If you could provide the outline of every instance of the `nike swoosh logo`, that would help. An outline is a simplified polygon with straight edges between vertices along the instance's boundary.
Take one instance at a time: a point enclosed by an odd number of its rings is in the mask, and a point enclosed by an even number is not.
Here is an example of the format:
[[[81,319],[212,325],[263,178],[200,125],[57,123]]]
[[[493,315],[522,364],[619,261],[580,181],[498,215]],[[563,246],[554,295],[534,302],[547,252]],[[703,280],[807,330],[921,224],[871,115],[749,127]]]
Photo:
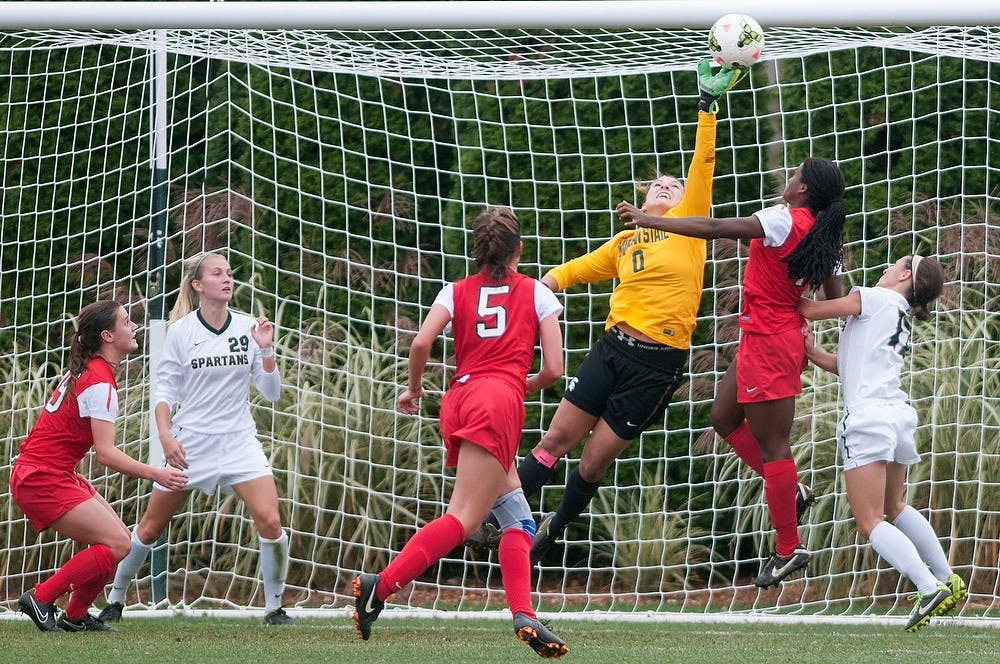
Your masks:
[[[40,607],[33,597],[29,597],[35,612],[41,622],[47,622],[49,619],[49,613],[46,611],[42,611]]]
[[[626,424],[628,426],[633,427],[638,426],[630,421],[627,421]]]
[[[373,605],[373,601],[375,598],[376,593],[374,587],[370,594],[366,603],[365,609],[366,613],[374,612],[375,608]]]
[[[206,342],[203,340],[201,341],[196,342],[192,345],[195,347],[199,346]]]
[[[760,388],[758,387],[755,387],[751,388],[745,388],[745,391],[748,393],[752,393],[758,390]]]

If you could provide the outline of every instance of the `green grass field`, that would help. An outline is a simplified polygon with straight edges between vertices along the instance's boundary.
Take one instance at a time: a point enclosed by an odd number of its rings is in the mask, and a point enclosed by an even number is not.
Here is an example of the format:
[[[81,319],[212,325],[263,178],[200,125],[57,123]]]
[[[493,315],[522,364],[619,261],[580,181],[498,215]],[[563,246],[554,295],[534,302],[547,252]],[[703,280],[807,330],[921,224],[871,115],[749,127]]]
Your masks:
[[[42,634],[29,621],[0,621],[0,661],[176,664],[186,662],[234,663],[275,662],[302,664],[310,662],[395,663],[411,664],[470,662],[479,664],[540,661],[536,654],[514,637],[509,623],[501,620],[459,619],[383,619],[375,625],[371,640],[363,643],[356,636],[348,618],[341,614],[329,619],[304,619],[294,628],[265,628],[252,619],[178,618],[125,620],[117,634]],[[679,663],[777,664],[787,662],[795,664],[869,662],[952,662],[964,664],[996,662],[1000,651],[1000,630],[943,625],[927,627],[917,634],[906,634],[901,627],[872,626],[667,624],[590,622],[557,619],[551,626],[571,647],[565,662],[630,664]]]

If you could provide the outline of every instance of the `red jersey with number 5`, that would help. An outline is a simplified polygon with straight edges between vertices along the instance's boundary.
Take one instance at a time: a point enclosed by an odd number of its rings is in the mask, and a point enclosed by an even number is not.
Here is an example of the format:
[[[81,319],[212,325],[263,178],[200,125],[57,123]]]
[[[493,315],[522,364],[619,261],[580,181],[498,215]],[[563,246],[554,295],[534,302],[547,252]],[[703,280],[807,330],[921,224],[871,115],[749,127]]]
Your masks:
[[[117,387],[112,368],[103,358],[93,358],[71,388],[66,390],[70,374],[65,375],[44,407],[37,421],[20,447],[18,463],[54,469],[73,469],[94,444],[90,418],[114,422],[118,411]]]
[[[486,270],[459,281],[443,290],[435,302],[447,307],[452,314],[451,329],[454,338],[457,368],[452,383],[465,382],[478,375],[487,375],[504,380],[523,393],[526,379],[533,361],[540,321],[553,313],[558,313],[563,309],[552,292],[537,280],[511,270],[503,283],[494,283]]]

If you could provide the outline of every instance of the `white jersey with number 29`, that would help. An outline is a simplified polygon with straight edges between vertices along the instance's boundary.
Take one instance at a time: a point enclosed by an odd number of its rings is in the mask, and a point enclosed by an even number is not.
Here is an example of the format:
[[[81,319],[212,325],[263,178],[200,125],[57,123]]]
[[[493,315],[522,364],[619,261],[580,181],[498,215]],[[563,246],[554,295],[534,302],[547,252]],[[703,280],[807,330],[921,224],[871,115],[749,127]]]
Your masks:
[[[257,321],[252,317],[232,310],[222,329],[215,329],[205,322],[199,311],[195,310],[172,324],[167,331],[162,358],[157,368],[156,402],[178,407],[172,418],[172,424],[195,432],[209,434],[256,430],[249,406],[250,378],[267,401],[276,401],[280,395],[281,382],[277,369],[269,374],[264,371],[260,349],[250,333]]]

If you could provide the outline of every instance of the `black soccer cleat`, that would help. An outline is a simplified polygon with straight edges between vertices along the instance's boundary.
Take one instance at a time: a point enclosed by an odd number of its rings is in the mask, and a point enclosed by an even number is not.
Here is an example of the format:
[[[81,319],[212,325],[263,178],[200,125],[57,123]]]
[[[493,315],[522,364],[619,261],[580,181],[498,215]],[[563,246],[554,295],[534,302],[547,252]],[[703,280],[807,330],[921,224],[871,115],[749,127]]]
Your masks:
[[[560,658],[568,652],[568,648],[565,643],[554,634],[541,622],[537,618],[532,618],[523,613],[517,613],[513,619],[515,633],[520,640],[529,645],[541,658]]]
[[[762,568],[754,582],[757,587],[764,588],[776,585],[787,578],[793,573],[805,568],[811,559],[811,553],[801,545],[795,549],[791,555],[786,557],[780,556],[776,553],[772,555]]]
[[[45,604],[37,602],[35,598],[35,590],[31,589],[22,594],[18,602],[20,610],[31,618],[40,631],[47,632],[63,632],[64,630],[57,625],[57,607],[53,604]]]
[[[483,522],[478,530],[467,538],[464,543],[466,547],[475,552],[481,554],[485,554],[491,551],[498,551],[502,533],[500,529],[488,520]]]
[[[796,504],[797,522],[800,526],[804,516],[808,509],[815,504],[816,498],[812,489],[807,485],[799,482],[796,489]]]
[[[915,632],[925,625],[929,623],[932,617],[943,615],[956,605],[952,600],[952,588],[945,584],[939,582],[934,592],[926,595],[918,592],[909,597],[915,604],[905,628],[906,632]]]
[[[380,580],[380,574],[361,574],[353,580],[353,595],[356,599],[356,609],[353,615],[353,621],[359,636],[364,640],[369,640],[372,625],[385,606],[383,601],[377,598],[376,589]]]
[[[295,620],[284,611],[284,609],[280,607],[271,611],[266,614],[263,621],[265,625],[286,626],[293,626],[296,624]]]
[[[540,521],[533,539],[530,551],[530,560],[533,565],[539,562],[545,555],[556,543],[555,537],[551,533],[551,523],[557,513],[549,512],[544,515]]]
[[[57,624],[64,632],[117,632],[118,630],[106,624],[98,618],[88,613],[85,617],[77,620],[71,619],[63,612],[57,620]]]
[[[119,602],[111,602],[102,609],[97,618],[97,619],[106,624],[120,622],[122,619],[123,603]]]

